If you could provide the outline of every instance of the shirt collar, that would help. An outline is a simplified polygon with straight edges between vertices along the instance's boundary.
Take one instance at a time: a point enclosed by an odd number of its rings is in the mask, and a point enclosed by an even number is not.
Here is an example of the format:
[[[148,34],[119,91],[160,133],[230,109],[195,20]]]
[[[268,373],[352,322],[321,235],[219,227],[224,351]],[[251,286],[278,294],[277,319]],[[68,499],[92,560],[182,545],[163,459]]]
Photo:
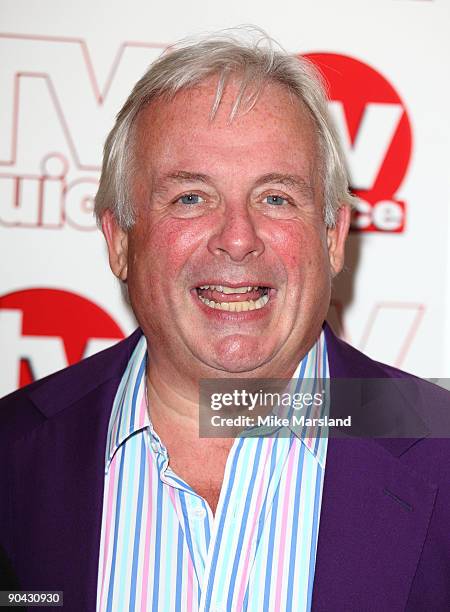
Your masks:
[[[147,410],[146,385],[147,343],[144,334],[138,342],[131,356],[118,388],[114,401],[108,431],[106,449],[105,472],[108,472],[109,466],[116,451],[130,436],[143,429],[148,428],[152,435],[153,444],[163,453],[167,453],[165,448],[152,426]],[[323,330],[317,341],[300,362],[294,374],[296,392],[301,386],[303,392],[305,384],[315,384],[314,380],[325,381],[329,378],[329,369],[325,335]],[[305,434],[310,428],[289,426],[290,431],[304,443],[309,452],[316,458],[320,465],[324,468],[327,446],[327,433],[324,428],[318,427],[316,437],[309,437]],[[278,428],[266,429],[267,434],[276,432]]]
[[[325,334],[323,330],[314,345],[301,361],[293,377],[296,382],[296,391],[308,392],[312,394],[319,392],[324,401],[322,405],[307,411],[306,417],[323,417],[329,413],[329,369],[327,348]],[[314,427],[290,426],[291,431],[301,440],[323,468],[325,464],[328,438],[328,428],[321,426]]]
[[[117,450],[125,440],[138,431],[150,426],[150,422],[147,409],[146,392],[146,381],[147,345],[144,334],[138,342],[133,352],[120,382],[114,401],[108,431],[106,449],[106,464],[105,471],[107,472],[112,459]]]
[[[307,418],[313,417],[318,418],[324,417],[328,414],[329,400],[329,370],[327,349],[325,335],[323,330],[316,342],[302,359],[296,369],[290,383],[286,388],[291,397],[296,393],[312,393],[319,392],[323,399],[323,403],[320,407],[303,410],[299,413]],[[296,436],[324,469],[325,464],[328,438],[328,428],[324,426],[294,425],[291,417],[295,411],[290,407],[275,407],[273,413],[281,417],[289,417],[290,423],[287,427],[280,426],[266,427],[254,427],[254,436],[282,435],[284,437]]]

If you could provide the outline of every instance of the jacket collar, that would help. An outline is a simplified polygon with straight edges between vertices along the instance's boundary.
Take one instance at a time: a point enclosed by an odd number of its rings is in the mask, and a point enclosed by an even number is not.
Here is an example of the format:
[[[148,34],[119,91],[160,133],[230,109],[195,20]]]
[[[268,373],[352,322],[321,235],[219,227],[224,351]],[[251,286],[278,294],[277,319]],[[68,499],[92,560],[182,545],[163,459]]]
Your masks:
[[[437,492],[436,486],[423,480],[405,466],[400,458],[418,440],[404,439],[332,439],[328,441],[327,462],[324,483],[312,605],[314,611],[341,609],[361,610],[366,609],[399,611],[405,609],[409,593],[423,545]],[[375,362],[337,338],[329,327],[325,326],[329,356],[331,378],[355,378],[366,379],[406,375]]]
[[[33,385],[29,393],[31,400],[47,419],[54,416],[69,406],[78,402],[97,388],[111,380],[122,376],[132,353],[139,339],[142,335],[142,331],[138,328],[132,335],[112,347],[90,357],[54,375],[45,378]]]

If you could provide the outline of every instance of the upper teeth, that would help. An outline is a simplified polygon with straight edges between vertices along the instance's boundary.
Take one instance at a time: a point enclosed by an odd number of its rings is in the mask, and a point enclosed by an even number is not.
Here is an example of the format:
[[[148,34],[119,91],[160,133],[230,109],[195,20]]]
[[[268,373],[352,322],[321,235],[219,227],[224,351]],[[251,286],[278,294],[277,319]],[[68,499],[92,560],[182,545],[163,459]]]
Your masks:
[[[269,296],[267,294],[262,296],[256,301],[252,300],[245,301],[223,302],[216,302],[212,300],[207,299],[202,296],[199,296],[199,299],[206,305],[213,309],[217,309],[235,312],[240,312],[252,310],[257,310],[263,308],[267,304],[269,300]]]
[[[199,287],[201,289],[209,289],[217,291],[222,293],[229,294],[240,294],[256,290],[258,289],[258,286],[231,287],[226,286],[212,285],[204,285]]]

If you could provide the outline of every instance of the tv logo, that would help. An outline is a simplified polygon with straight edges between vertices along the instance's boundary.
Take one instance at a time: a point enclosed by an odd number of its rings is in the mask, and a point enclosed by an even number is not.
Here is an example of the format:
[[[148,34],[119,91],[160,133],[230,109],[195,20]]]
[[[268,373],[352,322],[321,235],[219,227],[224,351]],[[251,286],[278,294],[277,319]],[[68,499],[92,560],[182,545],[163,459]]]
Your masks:
[[[396,198],[396,194],[403,181],[410,161],[412,145],[411,126],[404,103],[392,85],[378,72],[367,64],[347,56],[328,53],[314,53],[305,56],[316,64],[325,77],[329,85],[330,109],[348,164],[352,190],[360,200],[353,216],[352,229],[358,231],[403,232],[405,225],[405,203]]]
[[[0,212],[0,224],[9,227],[19,227],[49,229],[58,229],[67,224],[78,230],[95,230],[97,226],[93,213],[94,209],[94,200],[98,185],[98,180],[90,177],[82,177],[71,181],[67,180],[69,168],[68,160],[61,154],[54,153],[46,155],[41,162],[41,172],[37,175],[24,174],[20,175],[8,174],[0,175],[0,195],[3,206]]]
[[[67,226],[76,230],[89,231],[97,228],[92,214],[94,198],[97,188],[103,142],[113,123],[115,115],[135,83],[153,59],[163,51],[165,45],[155,43],[125,42],[117,49],[105,74],[95,69],[92,58],[84,41],[80,39],[13,34],[0,34],[0,49],[3,59],[0,81],[2,110],[0,117],[0,226],[11,228],[61,229]]]
[[[18,291],[0,297],[0,332],[3,348],[0,352],[0,397],[24,385],[65,367],[114,344],[125,336],[113,319],[101,308],[89,300],[74,293],[62,290],[39,288]]]

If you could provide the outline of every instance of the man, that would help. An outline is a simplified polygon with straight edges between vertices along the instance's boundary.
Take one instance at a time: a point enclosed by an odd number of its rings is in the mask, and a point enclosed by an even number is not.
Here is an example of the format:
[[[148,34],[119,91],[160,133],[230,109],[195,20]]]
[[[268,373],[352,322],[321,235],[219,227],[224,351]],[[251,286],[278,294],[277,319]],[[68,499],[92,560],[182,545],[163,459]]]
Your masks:
[[[309,65],[261,43],[254,44],[231,37],[214,37],[170,51],[152,65],[130,94],[107,141],[96,209],[106,240],[112,272],[124,283],[141,330],[115,347],[5,398],[1,413],[3,432],[1,541],[10,570],[22,589],[63,589],[65,610],[447,610],[450,604],[449,485],[448,441],[415,439],[342,440],[302,437],[294,429],[264,437],[199,438],[199,384],[202,379],[299,379],[407,377],[403,373],[374,362],[334,337],[324,324],[333,277],[342,269],[351,203],[343,160],[329,121],[320,82]],[[445,394],[421,384],[422,404],[445,406]]]

